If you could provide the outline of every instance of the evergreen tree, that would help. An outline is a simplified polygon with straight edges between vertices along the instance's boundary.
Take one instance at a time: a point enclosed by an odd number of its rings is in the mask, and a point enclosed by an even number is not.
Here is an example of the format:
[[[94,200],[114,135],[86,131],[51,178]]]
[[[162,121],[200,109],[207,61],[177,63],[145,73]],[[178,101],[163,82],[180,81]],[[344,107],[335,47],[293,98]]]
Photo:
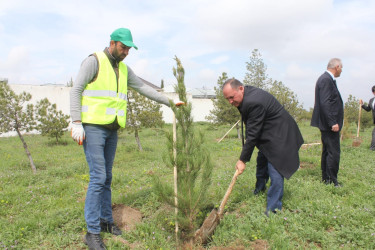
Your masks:
[[[296,121],[302,120],[305,115],[302,105],[298,102],[297,95],[286,86],[280,81],[273,81],[269,90],[269,91],[280,103],[289,113]]]
[[[347,100],[344,105],[344,114],[348,122],[347,125],[348,125],[351,123],[356,123],[358,122],[359,104],[359,99],[358,99],[350,94]]]
[[[137,92],[129,88],[128,92],[127,115],[127,122],[126,126],[129,132],[134,132],[135,137],[139,150],[143,151],[139,136],[139,132],[141,128],[145,128],[162,127],[164,124],[162,117],[161,105],[143,96]]]
[[[212,99],[213,104],[214,108],[210,111],[210,115],[206,116],[206,119],[211,122],[217,124],[228,124],[232,125],[236,123],[240,118],[240,114],[237,108],[231,105],[225,98],[222,92],[222,87],[224,83],[228,78],[227,73],[223,72],[219,78],[217,82],[217,86],[215,87],[216,99]],[[242,138],[240,137],[239,124],[236,125],[237,130],[238,138]]]
[[[297,121],[303,118],[304,114],[302,106],[299,102],[296,94],[292,91],[280,81],[273,80],[272,78],[269,78],[266,72],[267,68],[266,64],[264,63],[260,53],[258,49],[254,49],[250,58],[250,62],[246,62],[246,67],[248,72],[246,72],[244,80],[244,85],[249,85],[257,87],[267,91],[272,94]]]
[[[268,89],[267,83],[268,77],[266,73],[267,67],[263,61],[262,57],[258,49],[254,49],[250,58],[250,62],[246,62],[246,66],[247,72],[245,73],[245,77],[243,81],[244,85],[249,85],[260,88],[264,90]]]
[[[172,133],[167,133],[169,158],[164,160],[168,167],[172,168],[176,165],[177,167],[178,207],[177,221],[180,227],[181,231],[180,237],[184,240],[192,240],[196,229],[199,225],[198,218],[200,211],[208,206],[206,197],[207,191],[211,183],[211,175],[213,167],[209,154],[204,145],[203,132],[196,133],[191,113],[192,105],[186,98],[186,88],[184,82],[184,69],[179,59],[175,57],[177,68],[173,68],[173,73],[177,80],[177,85],[175,89],[179,96],[179,100],[185,102],[185,105],[176,108],[171,101],[171,107],[176,116],[177,124],[176,161],[173,152],[174,146]],[[174,198],[175,198],[173,186],[166,182],[162,182],[159,177],[154,176],[155,190],[162,200],[175,207]]]
[[[12,91],[7,82],[0,82],[0,133],[16,131],[23,145],[25,151],[29,159],[31,168],[34,174],[36,173],[36,168],[26,142],[22,134],[24,131],[28,132],[32,130],[36,124],[34,118],[34,108],[32,104],[27,104],[24,109],[24,104],[28,102],[32,97],[30,93],[23,92],[17,96],[13,90]]]
[[[164,89],[164,80],[162,78],[161,83],[161,89]]]
[[[71,76],[70,82],[69,80],[66,84],[67,87],[73,87],[73,81]]]
[[[40,100],[36,105],[36,119],[38,122],[36,129],[44,136],[48,136],[56,139],[56,144],[58,141],[62,136],[66,130],[69,125],[69,116],[64,114],[61,110],[57,111],[56,104],[51,104],[47,98]]]
[[[222,87],[225,81],[228,80],[227,74],[223,71],[222,76],[220,76],[217,82],[217,86],[215,87],[216,99],[212,100],[214,108],[210,111],[210,115],[206,117],[206,119],[214,123],[219,124],[233,124],[239,120],[240,118],[240,114],[237,108],[231,105],[230,104],[225,98],[222,92]]]

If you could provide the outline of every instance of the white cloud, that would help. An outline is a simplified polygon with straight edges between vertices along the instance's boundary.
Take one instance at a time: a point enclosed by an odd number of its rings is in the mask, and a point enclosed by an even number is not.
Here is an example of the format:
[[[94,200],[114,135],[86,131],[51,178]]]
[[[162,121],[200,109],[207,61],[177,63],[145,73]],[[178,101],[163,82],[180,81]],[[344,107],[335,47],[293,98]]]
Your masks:
[[[206,68],[201,70],[200,71],[198,75],[199,79],[201,79],[201,83],[204,85],[208,84],[206,83],[213,81],[211,80],[217,78],[218,75],[217,72],[211,69]]]
[[[287,66],[285,74],[285,79],[288,80],[299,80],[316,76],[316,72],[309,67],[302,67],[302,66],[295,63],[292,63]]]
[[[342,1],[326,0],[270,0],[266,1],[254,0],[199,0],[179,1],[165,0],[124,2],[120,0],[106,1],[96,0],[68,1],[15,0],[13,1],[0,1],[0,77],[8,77],[10,82],[25,83],[66,82],[77,73],[82,60],[91,53],[102,49],[108,45],[110,32],[121,26],[130,28],[139,50],[132,50],[125,62],[142,77],[156,84],[163,78],[167,84],[175,84],[171,68],[175,66],[174,55],[181,59],[186,72],[186,82],[191,88],[210,84],[214,86],[223,71],[242,80],[245,70],[245,62],[253,49],[259,48],[268,67],[267,73],[274,79],[282,81],[302,98],[304,103],[311,103],[315,81],[324,70],[330,57],[340,57],[344,64],[344,71],[340,81],[340,89],[344,99],[350,92],[359,97],[368,95],[369,84],[374,80],[372,76],[375,34],[375,0]]]
[[[221,56],[217,57],[211,60],[210,63],[213,64],[221,64],[226,62],[230,59],[229,58],[228,56]]]

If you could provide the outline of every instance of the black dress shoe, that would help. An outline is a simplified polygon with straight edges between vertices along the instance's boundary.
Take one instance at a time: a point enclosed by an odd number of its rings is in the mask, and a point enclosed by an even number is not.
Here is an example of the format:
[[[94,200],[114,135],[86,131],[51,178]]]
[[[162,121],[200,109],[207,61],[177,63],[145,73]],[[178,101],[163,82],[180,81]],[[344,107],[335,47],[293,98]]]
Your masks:
[[[343,187],[343,184],[339,182],[337,182],[333,184],[335,185],[333,186],[338,187]]]
[[[87,232],[87,233],[84,238],[84,242],[87,246],[88,245],[89,250],[106,250],[106,247],[102,240],[102,239],[100,236],[100,234],[94,234]]]
[[[122,235],[122,232],[114,223],[100,222],[101,230],[102,232],[106,232],[116,235]]]

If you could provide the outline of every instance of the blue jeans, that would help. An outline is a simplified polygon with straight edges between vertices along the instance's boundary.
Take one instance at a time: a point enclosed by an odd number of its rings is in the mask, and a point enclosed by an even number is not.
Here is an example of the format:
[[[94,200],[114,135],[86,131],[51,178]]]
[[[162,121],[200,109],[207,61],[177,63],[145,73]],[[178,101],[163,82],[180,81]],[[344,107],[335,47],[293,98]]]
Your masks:
[[[269,161],[268,163],[268,170],[271,181],[271,184],[268,191],[267,196],[267,211],[275,211],[276,209],[281,210],[282,206],[282,201],[284,185],[284,178],[273,166]]]
[[[96,234],[100,234],[100,219],[113,224],[111,194],[112,168],[118,141],[117,130],[110,130],[98,125],[92,125],[84,124],[85,136],[86,137],[83,143],[84,150],[89,169],[90,180],[86,196],[84,213],[88,232]]]
[[[372,132],[372,139],[370,147],[371,150],[375,151],[375,126]]]

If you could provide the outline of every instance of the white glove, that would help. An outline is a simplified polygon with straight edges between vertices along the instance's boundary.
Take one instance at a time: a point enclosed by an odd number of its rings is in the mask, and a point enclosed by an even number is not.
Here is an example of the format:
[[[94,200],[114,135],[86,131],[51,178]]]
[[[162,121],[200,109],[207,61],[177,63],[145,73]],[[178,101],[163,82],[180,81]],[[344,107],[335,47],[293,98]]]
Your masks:
[[[82,145],[83,141],[85,138],[85,134],[84,129],[81,122],[72,122],[71,125],[71,137],[72,137],[74,141],[78,142],[79,145]]]
[[[185,105],[185,103],[179,100],[175,101],[174,102],[175,106],[178,106]]]

